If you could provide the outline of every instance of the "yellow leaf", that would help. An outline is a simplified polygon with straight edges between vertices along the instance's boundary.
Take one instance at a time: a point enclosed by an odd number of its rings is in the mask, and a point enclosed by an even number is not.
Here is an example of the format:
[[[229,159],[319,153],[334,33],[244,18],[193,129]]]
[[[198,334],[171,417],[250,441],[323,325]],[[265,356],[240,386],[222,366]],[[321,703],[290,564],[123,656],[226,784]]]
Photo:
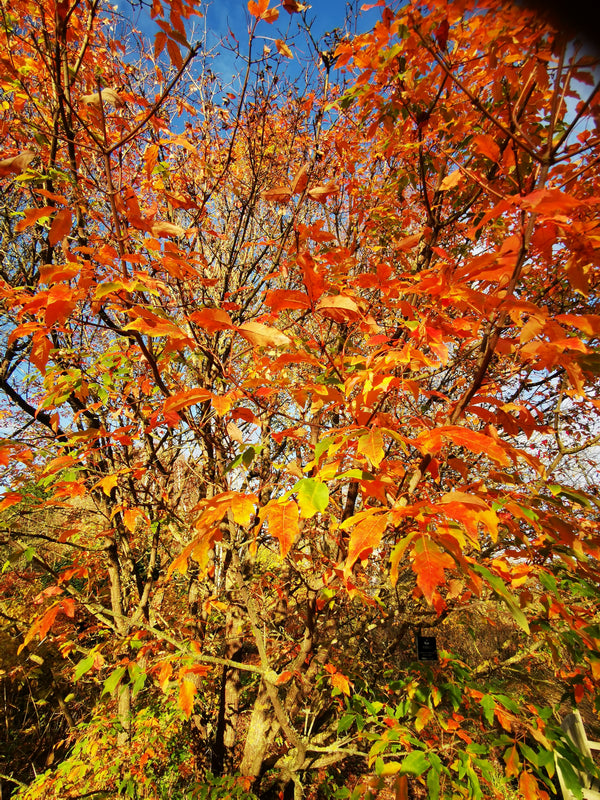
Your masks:
[[[381,431],[377,428],[373,428],[358,440],[358,453],[364,454],[371,464],[377,468],[383,459],[384,455],[383,438]]]
[[[105,477],[95,485],[101,487],[105,495],[110,496],[111,490],[117,486],[118,476],[117,474],[113,474]]]

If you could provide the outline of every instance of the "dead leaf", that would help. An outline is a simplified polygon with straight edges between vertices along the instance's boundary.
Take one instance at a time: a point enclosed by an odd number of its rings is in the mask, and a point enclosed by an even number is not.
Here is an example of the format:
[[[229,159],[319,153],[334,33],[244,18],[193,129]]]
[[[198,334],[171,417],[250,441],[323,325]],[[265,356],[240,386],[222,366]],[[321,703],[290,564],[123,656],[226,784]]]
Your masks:
[[[101,102],[105,104],[111,105],[117,108],[122,108],[125,104],[116,90],[109,87],[102,88],[100,92],[91,93],[82,96],[82,100],[85,104],[96,108],[100,108]]]
[[[451,173],[444,178],[440,186],[439,191],[447,191],[457,186],[460,182],[462,178],[462,173],[457,169]]]
[[[165,221],[158,221],[152,224],[151,231],[153,236],[158,237],[179,237],[185,235],[185,229],[178,225]]]
[[[36,155],[31,151],[27,150],[15,156],[0,160],[0,177],[13,173],[14,174],[19,174],[24,171]]]
[[[289,47],[284,41],[280,39],[276,39],[275,43],[277,50],[279,54],[287,58],[293,59],[293,53]]]
[[[243,443],[243,435],[241,431],[236,424],[232,421],[227,423],[226,428],[227,432],[231,439],[239,443]]]
[[[254,346],[263,347],[286,347],[291,344],[291,340],[288,336],[277,329],[254,321],[250,321],[242,325],[237,328],[238,332],[248,341]]]
[[[276,186],[262,193],[263,200],[285,203],[289,201],[293,192],[289,187],[281,186]]]

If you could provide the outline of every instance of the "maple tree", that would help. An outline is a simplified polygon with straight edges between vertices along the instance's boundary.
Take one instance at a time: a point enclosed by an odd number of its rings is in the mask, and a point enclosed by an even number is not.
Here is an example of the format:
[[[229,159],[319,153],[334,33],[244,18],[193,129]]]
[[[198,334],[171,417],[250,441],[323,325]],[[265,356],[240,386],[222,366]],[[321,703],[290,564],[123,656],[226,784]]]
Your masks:
[[[600,670],[597,421],[599,103],[594,59],[531,12],[492,0],[381,6],[381,19],[369,32],[314,41],[306,3],[250,0],[247,47],[231,35],[226,44],[240,61],[239,80],[225,87],[212,69],[211,55],[187,40],[200,7],[183,0],[151,4],[158,32],[150,50],[115,37],[116,11],[95,0],[17,0],[1,7],[1,210],[2,389],[2,620],[15,643],[7,679],[38,682],[37,704],[58,704],[62,740],[49,744],[44,774],[12,776],[21,798],[122,794],[133,797],[215,796],[373,796],[390,786],[400,798],[422,790],[432,797],[500,797],[511,781],[528,800],[557,793],[556,762],[573,788],[582,759],[559,728],[561,701],[596,709]],[[441,651],[438,663],[418,663],[412,636],[435,631]]]

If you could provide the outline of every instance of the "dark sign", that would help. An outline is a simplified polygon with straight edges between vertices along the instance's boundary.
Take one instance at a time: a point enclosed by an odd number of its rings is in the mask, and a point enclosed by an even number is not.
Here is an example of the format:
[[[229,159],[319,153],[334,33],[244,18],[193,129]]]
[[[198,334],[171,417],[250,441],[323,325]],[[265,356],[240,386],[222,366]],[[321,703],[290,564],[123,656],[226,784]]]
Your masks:
[[[436,640],[435,637],[417,635],[417,650],[418,660],[423,661],[437,661],[438,659]]]

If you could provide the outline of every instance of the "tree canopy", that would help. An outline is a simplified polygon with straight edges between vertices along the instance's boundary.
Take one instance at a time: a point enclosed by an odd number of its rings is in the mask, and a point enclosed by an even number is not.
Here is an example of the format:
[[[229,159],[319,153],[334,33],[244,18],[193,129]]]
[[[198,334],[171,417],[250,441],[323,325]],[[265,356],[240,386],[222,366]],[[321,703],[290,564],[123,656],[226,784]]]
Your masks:
[[[102,0],[14,0],[1,6],[0,29],[0,272],[1,512],[0,639],[7,728],[2,784],[18,798],[348,797],[549,798],[558,794],[557,764],[567,785],[578,792],[578,771],[595,771],[560,729],[561,714],[580,706],[589,723],[600,710],[598,467],[600,105],[597,58],[538,14],[499,0],[377,2],[381,17],[371,30],[356,33],[356,10],[320,39],[307,3],[250,0],[247,41],[231,31],[216,50],[191,35],[202,28],[203,7],[192,0],[153,0],[149,13],[158,31],[150,44]],[[422,637],[436,638],[438,660],[417,657]]]

